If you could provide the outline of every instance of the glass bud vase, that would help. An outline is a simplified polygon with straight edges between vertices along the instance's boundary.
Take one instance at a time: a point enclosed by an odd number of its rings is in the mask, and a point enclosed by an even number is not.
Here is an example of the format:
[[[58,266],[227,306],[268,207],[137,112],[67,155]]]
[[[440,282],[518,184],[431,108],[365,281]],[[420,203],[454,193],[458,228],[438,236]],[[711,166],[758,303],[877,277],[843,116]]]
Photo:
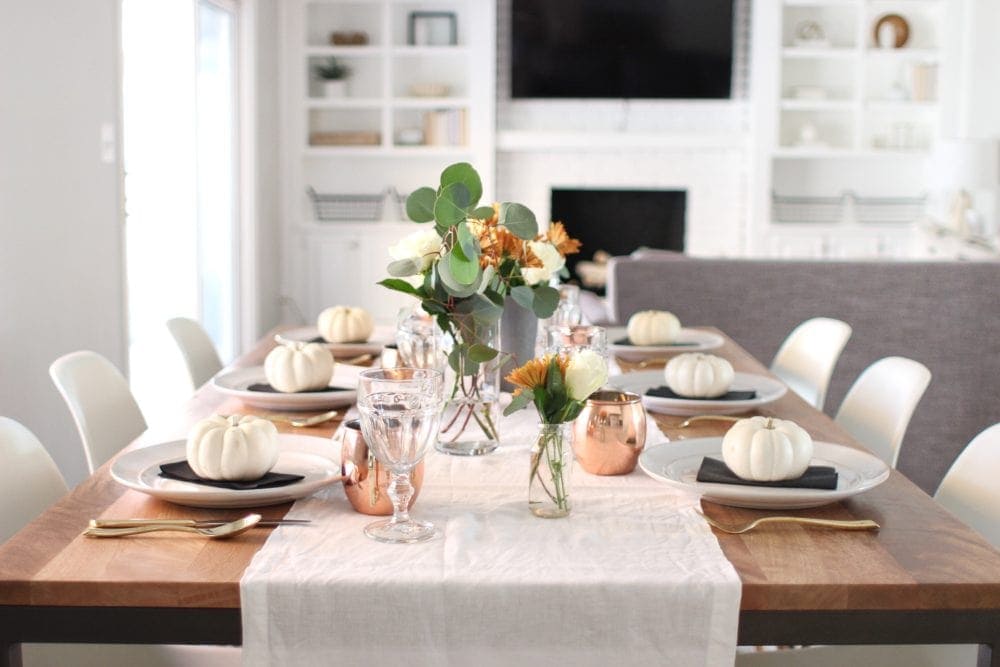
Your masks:
[[[500,413],[500,355],[487,361],[477,362],[462,354],[456,353],[456,347],[484,346],[499,350],[499,322],[488,326],[470,320],[455,322],[454,336],[445,336],[446,345],[450,344],[445,382],[446,390],[446,400],[440,434],[435,449],[451,455],[474,456],[486,454],[495,450],[499,444],[498,428]]]
[[[529,480],[529,508],[534,515],[545,518],[561,518],[569,515],[571,509],[570,484],[573,462],[572,439],[572,422],[556,424],[540,424],[539,432],[531,452]]]

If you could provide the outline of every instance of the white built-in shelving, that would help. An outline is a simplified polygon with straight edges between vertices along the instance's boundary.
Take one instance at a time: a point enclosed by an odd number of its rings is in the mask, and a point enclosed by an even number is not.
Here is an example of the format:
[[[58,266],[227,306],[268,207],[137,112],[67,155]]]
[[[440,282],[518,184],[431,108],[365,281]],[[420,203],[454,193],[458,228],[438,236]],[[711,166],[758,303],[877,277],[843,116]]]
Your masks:
[[[419,186],[435,184],[443,167],[458,161],[472,162],[482,174],[487,192],[492,192],[494,154],[495,46],[495,5],[477,0],[284,0],[281,4],[281,100],[282,120],[281,163],[284,186],[285,272],[284,289],[308,318],[332,303],[351,303],[371,308],[379,321],[390,320],[406,297],[396,297],[374,283],[385,277],[388,245],[417,227],[405,221],[400,199]],[[384,196],[383,206],[338,214],[336,220],[321,219],[307,193],[309,187],[350,204],[352,197]],[[330,97],[314,70],[332,57],[350,69],[345,92]],[[348,44],[333,44],[335,32],[339,38],[361,35]]]

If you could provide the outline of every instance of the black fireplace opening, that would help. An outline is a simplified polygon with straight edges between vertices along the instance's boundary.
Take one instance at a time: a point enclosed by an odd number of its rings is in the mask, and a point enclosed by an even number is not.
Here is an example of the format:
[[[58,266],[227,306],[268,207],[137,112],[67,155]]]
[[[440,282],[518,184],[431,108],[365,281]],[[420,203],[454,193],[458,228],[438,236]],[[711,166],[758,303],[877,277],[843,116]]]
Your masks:
[[[551,191],[551,220],[563,222],[569,235],[580,240],[582,245],[580,253],[567,257],[567,267],[573,280],[602,293],[601,285],[587,285],[576,270],[578,262],[595,262],[595,253],[603,252],[611,256],[626,255],[639,248],[654,248],[683,252],[685,244],[686,190],[620,189],[553,189]]]

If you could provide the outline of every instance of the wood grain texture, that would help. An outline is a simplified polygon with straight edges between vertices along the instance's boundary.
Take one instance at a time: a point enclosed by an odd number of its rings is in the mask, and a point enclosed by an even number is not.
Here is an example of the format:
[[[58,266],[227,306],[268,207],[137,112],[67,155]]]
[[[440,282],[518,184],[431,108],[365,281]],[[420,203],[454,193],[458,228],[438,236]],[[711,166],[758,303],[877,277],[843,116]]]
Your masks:
[[[852,500],[820,508],[780,513],[833,518],[872,518],[884,526],[879,533],[825,531],[796,526],[771,527],[742,535],[717,534],[722,548],[743,580],[743,611],[848,610],[1000,610],[1000,553],[942,509],[903,476],[895,472],[885,484]],[[107,465],[0,548],[0,605],[33,605],[239,609],[239,578],[269,533],[257,529],[230,541],[176,539],[155,535],[124,540],[93,540],[79,537],[89,519],[99,517],[237,517],[239,510],[196,510],[172,505],[126,489],[111,480]],[[837,425],[791,393],[759,413],[798,421],[817,439],[859,447]],[[253,412],[203,386],[179,412],[170,437],[180,437],[198,419],[210,413]],[[719,435],[729,426],[718,421],[680,430],[681,417],[656,415],[659,425],[672,440]],[[703,511],[722,522],[737,523],[778,512],[739,509],[703,502]],[[729,339],[718,353],[730,359],[738,371],[768,373],[765,368]],[[259,364],[272,344],[269,337],[238,362],[241,366]],[[332,422],[296,432],[329,438],[338,424]],[[131,448],[165,441],[163,431],[145,433]],[[281,518],[289,507],[285,505],[262,509],[265,518]]]

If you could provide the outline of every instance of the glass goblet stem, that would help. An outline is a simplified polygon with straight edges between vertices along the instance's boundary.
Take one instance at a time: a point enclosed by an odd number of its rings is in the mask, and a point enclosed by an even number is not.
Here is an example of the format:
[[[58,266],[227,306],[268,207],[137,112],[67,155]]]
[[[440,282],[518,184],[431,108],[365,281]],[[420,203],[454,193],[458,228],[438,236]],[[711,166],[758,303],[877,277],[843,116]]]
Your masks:
[[[413,487],[410,480],[410,470],[403,472],[391,471],[391,480],[387,492],[393,504],[394,512],[393,511],[392,523],[404,523],[410,521],[409,512],[409,502],[413,494]]]

